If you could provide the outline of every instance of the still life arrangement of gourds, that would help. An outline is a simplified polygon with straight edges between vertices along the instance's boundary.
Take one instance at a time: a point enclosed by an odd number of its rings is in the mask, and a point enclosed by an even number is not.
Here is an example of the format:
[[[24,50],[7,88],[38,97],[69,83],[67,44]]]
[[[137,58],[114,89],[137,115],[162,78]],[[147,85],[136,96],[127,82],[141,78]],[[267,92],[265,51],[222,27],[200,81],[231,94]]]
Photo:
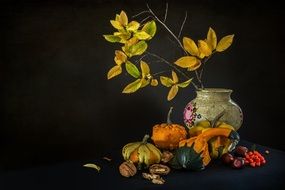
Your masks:
[[[191,84],[196,89],[204,88],[202,81],[203,67],[213,54],[222,52],[229,48],[233,41],[234,35],[229,35],[225,36],[218,41],[215,31],[210,27],[205,39],[198,40],[197,44],[190,37],[184,37],[181,43],[179,39],[187,16],[187,14],[177,37],[165,24],[167,13],[162,21],[147,4],[148,10],[133,16],[136,17],[146,13],[151,15],[139,22],[135,20],[130,21],[125,11],[121,11],[120,14],[116,14],[115,19],[109,21],[116,31],[112,34],[102,36],[109,42],[120,44],[120,49],[115,51],[115,55],[114,59],[115,65],[107,72],[107,78],[111,79],[119,75],[124,71],[135,80],[124,87],[122,92],[128,94],[133,93],[149,85],[152,86],[162,85],[169,88],[167,99],[169,101],[173,99],[177,94],[180,88],[185,88]],[[136,175],[138,170],[142,171],[142,177],[156,184],[164,184],[164,179],[160,176],[169,174],[173,170],[181,170],[200,171],[205,169],[210,164],[212,160],[221,159],[225,164],[230,165],[234,168],[243,168],[244,164],[253,167],[257,167],[266,163],[265,159],[257,150],[250,150],[246,147],[237,145],[240,139],[239,134],[231,124],[220,120],[222,115],[218,115],[212,120],[202,120],[192,124],[194,125],[185,127],[179,124],[172,123],[170,119],[172,108],[170,108],[166,122],[152,126],[152,135],[145,135],[141,141],[131,142],[125,145],[122,149],[122,156],[125,161],[119,166],[119,171],[122,176],[129,177]],[[178,46],[182,51],[184,55],[178,58],[173,62],[168,61],[162,57],[147,50],[149,41],[155,36],[157,30],[156,26],[156,22],[160,23],[172,36],[176,41]],[[150,68],[149,61],[144,60],[147,58],[152,58],[167,65],[171,69],[154,73]]]
[[[246,165],[253,167],[257,167],[266,163],[265,157],[255,150],[249,151],[247,147],[241,146],[236,146],[240,139],[239,135],[231,125],[217,120],[214,124],[212,121],[201,121],[188,130],[183,126],[178,124],[172,123],[170,119],[172,108],[170,108],[167,119],[167,122],[159,124],[153,126],[151,138],[149,135],[145,135],[142,141],[127,143],[122,149],[122,155],[125,161],[119,167],[120,174],[125,177],[130,177],[135,175],[138,169],[142,171],[142,177],[149,180],[153,183],[158,184],[164,184],[165,180],[160,176],[169,174],[171,170],[182,170],[199,171],[204,170],[211,161],[217,159],[221,159],[223,163],[227,164],[236,169],[242,168]],[[147,142],[150,137],[153,143]]]

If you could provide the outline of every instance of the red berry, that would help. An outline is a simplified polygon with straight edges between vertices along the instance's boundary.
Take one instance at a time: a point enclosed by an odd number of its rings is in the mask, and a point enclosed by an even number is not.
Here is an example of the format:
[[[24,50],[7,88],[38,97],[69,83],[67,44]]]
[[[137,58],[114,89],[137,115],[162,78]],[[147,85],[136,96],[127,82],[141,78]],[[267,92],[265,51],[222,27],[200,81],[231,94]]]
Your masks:
[[[237,159],[236,157],[232,163],[232,167],[236,169],[239,169],[243,167],[245,162],[243,158],[241,157],[237,157]]]
[[[224,154],[223,154],[221,158],[224,164],[231,164],[232,163],[234,159],[232,155],[230,153],[226,153]]]

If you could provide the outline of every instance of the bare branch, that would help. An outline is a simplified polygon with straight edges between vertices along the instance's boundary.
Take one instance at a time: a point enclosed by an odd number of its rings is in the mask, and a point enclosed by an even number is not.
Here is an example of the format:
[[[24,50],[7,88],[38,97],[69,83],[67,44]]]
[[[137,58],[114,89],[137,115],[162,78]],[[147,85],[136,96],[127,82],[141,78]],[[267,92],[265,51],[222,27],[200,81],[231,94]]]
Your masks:
[[[178,36],[179,39],[181,35],[181,33],[182,31],[187,19],[187,10],[185,13],[185,16],[181,26],[180,29]]]
[[[137,14],[132,16],[132,18],[134,18],[146,13],[149,13],[149,11],[145,11],[147,10],[143,11]]]
[[[171,70],[166,70],[152,74],[152,76],[160,75],[160,74],[168,72],[171,72]]]
[[[139,23],[142,25],[142,23],[146,21],[147,19],[152,18],[154,17],[151,16],[149,16],[145,18]]]
[[[160,24],[172,35],[179,45],[186,55],[187,55],[187,53],[183,46],[179,40],[176,36],[169,28],[164,22],[159,19],[149,6],[147,3],[146,5],[149,11]]]
[[[141,56],[140,59],[139,59],[134,62],[138,63],[143,59],[149,55],[147,54],[145,54]]]
[[[168,10],[168,3],[166,3],[166,6],[164,18],[163,22],[165,23],[167,18]]]

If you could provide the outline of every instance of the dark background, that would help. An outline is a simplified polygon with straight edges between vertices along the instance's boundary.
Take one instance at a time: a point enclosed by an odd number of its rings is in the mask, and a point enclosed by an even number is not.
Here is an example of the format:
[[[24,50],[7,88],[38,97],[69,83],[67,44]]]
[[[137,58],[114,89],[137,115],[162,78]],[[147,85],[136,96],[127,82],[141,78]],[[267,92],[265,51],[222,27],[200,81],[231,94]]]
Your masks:
[[[114,31],[108,21],[123,9],[130,16],[145,10],[145,1],[97,1],[24,1],[0,1],[0,40],[1,44],[0,59],[1,116],[0,131],[0,166],[7,169],[33,166],[71,160],[93,158],[110,149],[123,146],[127,142],[139,140],[146,133],[150,133],[152,125],[163,122],[169,107],[174,105],[173,122],[182,123],[182,112],[184,107],[195,95],[192,87],[181,90],[177,97],[171,102],[166,101],[167,89],[162,87],[153,88],[149,87],[131,95],[122,95],[121,90],[132,79],[123,75],[110,81],[106,81],[106,73],[113,65],[114,50],[120,48],[103,40],[102,35]],[[230,88],[234,90],[232,97],[244,111],[244,123],[239,132],[242,138],[263,145],[285,150],[283,128],[285,87],[284,72],[284,32],[283,25],[285,17],[281,5],[276,2],[250,1],[219,1],[191,0],[187,1],[169,1],[169,12],[167,23],[177,35],[184,16],[184,12],[188,10],[188,18],[182,36],[190,36],[195,39],[205,38],[209,26],[213,27],[219,37],[235,33],[234,45],[222,54],[215,55],[207,65],[204,81],[207,87]],[[159,26],[157,35],[150,43],[150,51],[173,61],[182,54],[171,41],[172,37]],[[164,13],[165,1],[152,1],[148,3],[161,18]],[[154,69],[164,69],[164,65],[155,62]],[[138,17],[139,21],[145,17]]]

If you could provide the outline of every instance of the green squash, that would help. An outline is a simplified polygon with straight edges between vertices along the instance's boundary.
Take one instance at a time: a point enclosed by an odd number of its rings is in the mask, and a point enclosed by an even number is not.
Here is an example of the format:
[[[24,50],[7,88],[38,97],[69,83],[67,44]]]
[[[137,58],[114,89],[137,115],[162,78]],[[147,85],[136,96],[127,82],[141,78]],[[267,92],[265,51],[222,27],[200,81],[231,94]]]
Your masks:
[[[205,169],[205,167],[203,163],[203,157],[193,149],[193,146],[191,147],[184,146],[177,149],[173,158],[170,162],[171,167],[175,169],[184,169],[198,171]]]

